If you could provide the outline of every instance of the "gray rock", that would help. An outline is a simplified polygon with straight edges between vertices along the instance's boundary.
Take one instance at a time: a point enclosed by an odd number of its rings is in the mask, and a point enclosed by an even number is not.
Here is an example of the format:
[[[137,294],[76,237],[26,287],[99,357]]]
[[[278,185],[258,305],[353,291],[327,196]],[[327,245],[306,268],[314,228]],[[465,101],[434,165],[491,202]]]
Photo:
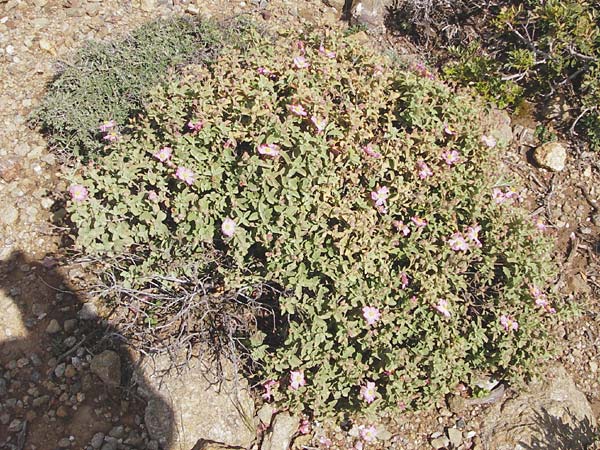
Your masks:
[[[267,433],[262,443],[261,450],[288,450],[293,436],[298,431],[299,421],[298,417],[291,416],[286,411],[281,413],[277,414],[273,420],[271,428]]]
[[[6,204],[0,207],[0,217],[2,221],[5,225],[12,225],[17,222],[19,214],[18,209],[14,205]]]
[[[558,172],[564,170],[566,162],[567,154],[566,148],[563,144],[556,142],[551,142],[543,144],[535,149],[533,155],[535,160],[538,165],[551,171]]]
[[[18,419],[15,419],[11,421],[8,427],[8,431],[11,432],[16,432],[21,431],[23,425],[22,421]]]
[[[462,432],[456,428],[449,428],[447,431],[448,437],[450,441],[454,447],[459,447],[461,444],[463,439]]]
[[[352,10],[352,15],[354,19],[360,23],[368,26],[372,28],[384,29],[384,22],[388,7],[392,6],[393,0],[357,0]]]
[[[65,331],[65,332],[69,333],[73,331],[77,326],[77,320],[75,319],[69,319],[64,321],[63,328]]]
[[[61,363],[56,366],[54,370],[54,375],[58,378],[60,378],[64,376],[66,368],[66,363]]]
[[[61,331],[61,329],[60,325],[56,319],[52,319],[48,325],[46,329],[46,333],[51,334],[55,334]]]
[[[71,443],[72,442],[68,439],[70,438],[63,438],[59,440],[58,445],[61,448],[66,448],[70,447]]]
[[[555,366],[550,368],[543,378],[530,385],[527,390],[517,397],[495,405],[489,409],[483,421],[480,436],[482,441],[490,448],[501,450],[519,448],[526,448],[584,450],[592,441],[592,432],[596,424],[592,409],[584,394],[577,389],[573,380],[562,366]]]
[[[109,436],[119,439],[124,437],[125,433],[125,430],[122,424],[111,429],[109,433]]]
[[[446,436],[442,436],[431,440],[430,444],[433,448],[437,450],[441,449],[446,448],[448,447],[450,443],[449,439]]]
[[[140,387],[139,392],[149,399],[144,418],[151,440],[164,441],[168,436],[170,431],[174,431],[172,447],[190,449],[201,439],[219,442],[232,446],[249,447],[256,437],[254,419],[254,403],[249,393],[248,383],[237,375],[229,362],[222,361],[222,379],[220,383],[211,374],[218,373],[215,367],[207,367],[208,362],[193,358],[189,363],[188,368],[181,373],[158,377],[156,374],[163,372],[171,364],[168,355],[142,365],[142,371],[136,375]]]
[[[79,312],[78,313],[78,318],[82,320],[94,320],[98,318],[98,313],[97,308],[94,303],[88,302],[83,304]]]
[[[119,355],[115,352],[110,350],[106,350],[98,355],[94,356],[90,364],[91,371],[96,375],[106,384],[115,387],[121,385],[121,364]]]
[[[271,421],[273,415],[276,410],[275,409],[271,404],[266,403],[257,411],[257,416],[262,423],[268,426],[270,425]]]
[[[145,425],[149,435],[153,439],[164,445],[168,441],[170,433],[173,427],[174,418],[173,417],[173,412],[169,404],[163,400],[158,398],[151,398],[146,406],[144,418]]]
[[[10,420],[10,416],[6,413],[0,415],[0,424],[5,425],[7,425],[8,424]]]
[[[113,438],[107,438],[109,437],[105,438],[105,443],[102,445],[101,450],[117,450],[118,448],[118,440],[117,440]]]
[[[6,395],[7,391],[7,383],[5,379],[4,378],[0,378],[0,397]]]
[[[92,438],[90,442],[90,445],[95,449],[100,449],[104,441],[104,434],[99,432],[95,434]]]

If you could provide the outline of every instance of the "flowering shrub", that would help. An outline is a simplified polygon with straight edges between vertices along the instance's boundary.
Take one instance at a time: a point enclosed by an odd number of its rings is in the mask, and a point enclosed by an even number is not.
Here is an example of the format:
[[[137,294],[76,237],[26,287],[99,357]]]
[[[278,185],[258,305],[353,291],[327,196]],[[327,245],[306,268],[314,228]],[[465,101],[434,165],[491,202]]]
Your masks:
[[[182,79],[156,89],[143,117],[138,119],[110,153],[72,178],[70,216],[76,227],[76,245],[87,253],[137,262],[120,268],[116,276],[147,300],[155,293],[172,290],[176,279],[211,278],[215,295],[260,304],[255,332],[247,341],[263,389],[262,398],[322,415],[355,408],[369,412],[423,404],[484,372],[508,379],[520,379],[548,349],[546,328],[556,315],[538,300],[543,297],[548,308],[557,306],[547,288],[552,276],[547,238],[519,206],[519,196],[498,173],[496,142],[478,125],[483,112],[472,99],[418,73],[399,71],[386,59],[349,37],[323,33],[274,40],[253,36],[244,50],[226,48],[212,64],[189,68]],[[364,428],[365,440],[375,432]],[[147,301],[136,307],[151,309]],[[198,319],[208,311],[197,310]]]

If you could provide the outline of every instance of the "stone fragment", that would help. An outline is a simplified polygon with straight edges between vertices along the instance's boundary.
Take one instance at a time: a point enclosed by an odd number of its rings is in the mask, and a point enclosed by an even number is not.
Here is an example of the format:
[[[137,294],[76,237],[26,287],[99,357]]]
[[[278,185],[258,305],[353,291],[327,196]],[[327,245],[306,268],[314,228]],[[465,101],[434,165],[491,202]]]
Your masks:
[[[298,429],[299,421],[298,417],[292,416],[285,412],[283,412],[276,415],[273,420],[271,428],[267,433],[262,443],[261,450],[288,450],[292,439]]]
[[[153,11],[156,7],[156,0],[141,0],[140,5],[141,9],[145,12],[149,12]]]
[[[97,308],[94,303],[88,302],[83,304],[80,310],[77,315],[79,319],[84,320],[94,320],[98,318],[98,313]]]
[[[388,8],[393,4],[392,0],[358,0],[352,10],[352,15],[354,19],[360,23],[373,28],[385,30],[384,23]]]
[[[450,443],[449,439],[445,436],[441,436],[439,437],[431,440],[430,444],[431,444],[432,448],[437,449],[435,450],[443,449],[448,447]]]
[[[6,205],[0,206],[0,220],[6,225],[14,225],[17,221],[19,216],[19,212],[17,208],[13,205],[9,204],[4,204]]]
[[[447,431],[448,437],[453,446],[457,448],[462,444],[463,436],[462,437],[462,432],[456,428],[452,427],[454,428],[449,428]]]
[[[52,319],[48,325],[46,329],[46,333],[51,334],[55,334],[61,331],[61,329],[60,325],[56,319]]]
[[[535,149],[533,155],[535,160],[538,165],[551,171],[558,172],[564,170],[567,156],[567,152],[565,147],[562,143],[556,142],[550,142],[541,145]]]
[[[95,434],[92,438],[90,442],[91,447],[95,449],[100,449],[104,441],[104,436],[106,436],[102,433],[100,432]]]
[[[94,356],[90,364],[91,371],[101,379],[107,385],[115,387],[121,385],[121,363],[119,355],[115,352],[110,350],[106,350],[98,355]]]

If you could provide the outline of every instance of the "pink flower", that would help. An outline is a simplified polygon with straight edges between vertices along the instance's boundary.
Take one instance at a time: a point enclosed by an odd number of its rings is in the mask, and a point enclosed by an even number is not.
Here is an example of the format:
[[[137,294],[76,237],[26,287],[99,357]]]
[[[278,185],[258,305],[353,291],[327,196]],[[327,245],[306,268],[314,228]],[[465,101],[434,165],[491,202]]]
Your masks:
[[[80,184],[74,184],[69,187],[68,190],[71,196],[73,201],[80,202],[85,201],[88,197],[88,191],[85,186],[84,186]]]
[[[335,52],[326,50],[322,44],[321,44],[319,48],[319,53],[327,57],[328,58],[332,59],[336,57],[336,53]]]
[[[382,158],[382,154],[375,150],[373,148],[371,143],[370,143],[363,147],[363,152],[368,156],[375,159],[378,159]]]
[[[177,178],[189,185],[193,184],[195,180],[195,176],[194,172],[190,169],[185,167],[180,166],[177,170],[175,176]]]
[[[541,217],[537,217],[533,219],[535,228],[540,231],[544,231],[548,229],[548,225],[544,223]]]
[[[116,121],[114,120],[110,120],[108,121],[103,123],[99,126],[99,130],[102,132],[106,132],[116,126]]]
[[[265,76],[269,76],[273,75],[273,72],[270,70],[264,67],[259,67],[257,70],[258,73]]]
[[[298,371],[291,371],[290,376],[290,389],[295,390],[299,389],[300,387],[305,386],[306,383],[302,369]]]
[[[481,138],[481,140],[488,148],[492,148],[496,146],[498,144],[497,143],[496,139],[492,136],[483,135]]]
[[[383,75],[384,73],[384,67],[380,65],[375,65],[373,68],[373,74],[375,77],[379,77]]]
[[[434,77],[432,73],[427,70],[426,66],[422,63],[417,63],[414,67],[414,69],[417,73],[419,75],[426,78],[430,79],[434,79]]]
[[[372,442],[376,439],[377,435],[377,431],[375,427],[371,426],[367,427],[362,426],[361,425],[359,434],[362,439],[366,442]]]
[[[187,125],[189,129],[196,132],[200,131],[204,126],[204,121],[200,120],[195,120],[197,121],[189,121]]]
[[[447,318],[451,317],[451,313],[448,309],[448,301],[444,299],[439,299],[437,304],[433,306],[437,311],[445,317]]]
[[[361,387],[360,392],[360,396],[369,404],[373,402],[376,398],[377,391],[376,390],[376,386],[374,382],[368,381],[365,385]]]
[[[462,234],[458,232],[456,233],[455,233],[449,238],[448,243],[453,251],[468,251],[469,249],[469,245]]]
[[[227,237],[231,237],[234,235],[236,228],[236,222],[229,218],[227,218],[223,220],[223,222],[221,228],[222,233]]]
[[[460,156],[457,150],[452,150],[450,151],[446,151],[441,154],[442,158],[448,166],[452,166],[460,161]]]
[[[263,144],[259,146],[257,150],[259,154],[268,156],[275,157],[279,156],[280,152],[280,147],[275,144],[269,143],[271,144]]]
[[[483,246],[478,238],[478,235],[481,230],[481,226],[477,224],[467,228],[466,236],[475,246],[479,248]]]
[[[302,117],[307,116],[307,113],[302,105],[298,104],[290,104],[292,105],[288,105],[288,110],[294,114]]]
[[[112,130],[113,131],[109,131],[103,138],[105,140],[112,143],[118,141],[119,139],[119,135],[116,131]]]
[[[300,434],[305,435],[309,433],[310,431],[310,422],[306,419],[302,419],[299,426],[298,431]]]
[[[385,204],[377,205],[375,206],[376,210],[381,214],[387,214],[388,210],[386,204],[384,203]]]
[[[376,206],[386,205],[385,204],[389,196],[389,189],[385,186],[383,186],[374,191],[371,192],[371,198],[375,203]]]
[[[319,444],[325,448],[329,448],[332,444],[333,445],[332,441],[328,438],[324,436],[321,436],[319,440]]]
[[[402,221],[395,220],[391,222],[395,229],[406,237],[410,234],[410,230],[408,226],[407,225],[402,222],[404,221]]]
[[[165,162],[171,158],[172,154],[172,149],[169,147],[163,147],[153,154],[153,156],[157,159],[162,162]]]
[[[427,225],[427,221],[417,216],[415,216],[411,218],[411,220],[417,227],[422,228],[426,226]]]
[[[518,193],[514,190],[510,189],[505,192],[500,188],[492,188],[492,197],[495,201],[496,204],[502,204],[507,202],[511,202],[514,198],[518,199],[519,197]]]
[[[148,194],[148,199],[153,202],[157,202],[159,201],[159,197],[157,193],[154,191],[149,191]]]
[[[457,134],[456,130],[449,125],[446,124],[444,127],[444,132],[448,135],[453,136]]]
[[[305,69],[310,67],[310,65],[306,60],[304,56],[296,56],[293,60],[294,66],[298,69]]]
[[[409,282],[409,280],[407,274],[404,272],[403,271],[400,275],[401,279],[401,285],[402,289],[404,289],[408,286]]]
[[[369,306],[366,306],[362,308],[362,310],[363,316],[366,321],[368,325],[374,325],[381,318],[381,314],[378,308]]]
[[[265,391],[261,396],[263,399],[268,401],[272,399],[272,390],[278,383],[274,380],[267,380],[263,385]]]
[[[323,132],[327,124],[327,120],[318,118],[315,116],[311,116],[311,121],[314,125],[316,128],[318,133],[319,133]]]
[[[530,292],[535,301],[535,305],[542,308],[547,312],[552,314],[556,312],[556,311],[550,304],[545,294],[538,288],[534,286],[530,288]]]
[[[500,322],[501,324],[507,332],[513,331],[517,331],[519,329],[519,325],[517,321],[511,317],[510,316],[502,315],[500,318]]]
[[[422,161],[420,161],[416,163],[419,169],[419,170],[418,174],[421,179],[425,179],[433,175],[432,171],[426,163]]]

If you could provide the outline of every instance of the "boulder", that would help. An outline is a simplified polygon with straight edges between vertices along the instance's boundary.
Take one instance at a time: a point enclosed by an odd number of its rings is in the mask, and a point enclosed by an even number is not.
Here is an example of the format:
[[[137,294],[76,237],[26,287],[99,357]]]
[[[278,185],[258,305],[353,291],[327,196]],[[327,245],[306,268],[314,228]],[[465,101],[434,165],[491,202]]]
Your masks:
[[[187,363],[187,367],[178,371],[167,371],[172,364],[167,354],[142,363],[140,371],[135,376],[139,385],[139,392],[149,400],[145,413],[145,423],[151,438],[166,446],[166,450],[188,450],[194,448],[201,442],[220,443],[224,446],[248,448],[256,438],[256,430],[254,404],[250,396],[248,383],[236,373],[231,364],[225,361],[221,362],[223,376],[215,377],[216,367],[205,361],[194,358]]]
[[[536,148],[533,155],[535,160],[538,165],[551,171],[556,172],[564,170],[567,156],[566,146],[558,142],[548,142]]]
[[[527,391],[517,397],[496,405],[489,410],[482,423],[481,438],[484,450],[547,449],[584,450],[592,443],[596,424],[591,407],[584,394],[577,389],[573,380],[562,366],[554,366],[549,369],[543,379],[531,384]]]

